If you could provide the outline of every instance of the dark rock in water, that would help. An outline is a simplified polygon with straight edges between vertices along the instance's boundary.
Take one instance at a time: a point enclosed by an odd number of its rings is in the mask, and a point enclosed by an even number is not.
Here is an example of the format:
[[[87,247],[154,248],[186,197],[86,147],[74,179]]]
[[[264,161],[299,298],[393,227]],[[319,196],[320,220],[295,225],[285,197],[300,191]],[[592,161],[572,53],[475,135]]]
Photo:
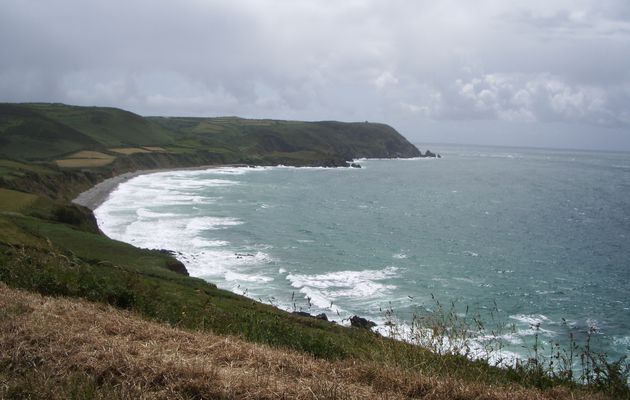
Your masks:
[[[350,318],[350,320],[351,326],[356,328],[367,329],[377,326],[377,324],[372,321],[366,319],[356,315]]]
[[[428,149],[424,155],[424,157],[436,158],[437,156],[437,155],[429,150]]]
[[[254,254],[246,253],[235,253],[235,255],[237,259],[241,259],[245,257],[254,257]]]
[[[352,168],[362,168],[360,164],[355,163],[351,163],[350,166]]]
[[[325,313],[321,313],[321,314],[316,315],[314,318],[326,321],[328,321],[328,318],[326,314]]]
[[[441,158],[443,157],[439,154],[437,154],[437,158]]]

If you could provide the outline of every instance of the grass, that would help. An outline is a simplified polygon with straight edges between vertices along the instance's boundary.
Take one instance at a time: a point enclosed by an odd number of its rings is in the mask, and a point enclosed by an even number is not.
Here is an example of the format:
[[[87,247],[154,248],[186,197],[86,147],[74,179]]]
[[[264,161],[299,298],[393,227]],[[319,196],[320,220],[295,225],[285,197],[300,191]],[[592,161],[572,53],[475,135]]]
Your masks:
[[[545,391],[513,385],[493,386],[478,382],[466,382],[454,377],[433,377],[414,370],[393,365],[366,361],[320,359],[304,353],[247,342],[237,337],[190,331],[140,319],[137,315],[107,306],[83,301],[48,297],[14,290],[0,284],[0,366],[0,398],[147,398],[298,399],[366,399],[380,398],[395,399],[419,398],[430,399],[476,398],[493,399],[573,399],[575,394],[564,388]],[[579,394],[581,398],[600,399],[601,395],[586,392]]]
[[[63,159],[55,160],[56,165],[63,168],[88,168],[101,167],[112,163],[117,157],[100,152],[83,150],[72,154]]]
[[[295,164],[306,161],[342,165],[352,157],[419,156],[417,149],[390,127],[380,124],[325,122],[310,122],[244,119],[233,117],[211,118],[174,118],[142,117],[123,110],[103,107],[79,107],[60,104],[28,103],[24,104],[0,104],[0,155],[16,160],[60,161],[59,165],[65,167],[98,167],[87,162],[80,166],[67,161],[69,155],[78,151],[102,151],[109,149],[123,155],[130,156],[148,151],[163,151],[169,148],[177,148],[176,154],[182,154],[188,150],[202,157],[218,148],[229,149],[221,155],[231,154],[234,158],[218,162],[237,163],[249,159],[269,163],[278,163],[273,153],[296,153],[289,156],[284,156],[279,160],[290,160]],[[305,152],[317,153],[307,159],[301,158]],[[95,157],[80,157],[88,160]],[[206,162],[215,159],[206,157]]]
[[[18,212],[25,208],[27,208],[35,203],[38,197],[35,195],[6,189],[0,188],[0,211],[3,212],[9,211],[12,212]]]
[[[72,154],[66,157],[69,159],[113,159],[114,157],[110,155],[102,153],[103,152],[91,151],[84,150]]]
[[[56,104],[32,103],[21,105],[30,110],[82,133],[104,147],[126,147],[130,145],[163,145],[172,143],[172,139],[169,133],[160,127],[145,119],[133,113],[119,109],[104,107],[81,107]]]
[[[139,153],[151,153],[152,151],[147,148],[127,147],[125,148],[110,148],[109,150],[116,153],[128,155]]]
[[[77,158],[63,159],[55,160],[56,165],[62,168],[93,168],[105,166],[110,164],[115,160],[114,156],[109,158]]]
[[[30,163],[23,163],[4,159],[0,159],[0,167],[7,169],[5,170],[21,171],[25,171],[42,174],[47,174],[51,172],[47,168]]]
[[[0,157],[16,160],[27,160],[50,159],[56,156],[86,149],[97,149],[101,147],[99,143],[84,133],[27,107],[13,104],[0,104]]]

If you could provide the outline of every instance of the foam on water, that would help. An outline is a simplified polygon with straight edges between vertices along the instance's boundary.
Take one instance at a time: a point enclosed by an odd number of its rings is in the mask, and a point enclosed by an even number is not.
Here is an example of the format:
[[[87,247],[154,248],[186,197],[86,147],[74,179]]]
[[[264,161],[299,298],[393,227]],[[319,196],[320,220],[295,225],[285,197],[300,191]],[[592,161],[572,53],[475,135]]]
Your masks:
[[[544,323],[549,321],[549,318],[544,315],[540,314],[520,314],[516,315],[510,315],[509,318],[513,319],[527,325],[533,326],[540,325]]]
[[[190,244],[196,248],[222,247],[229,245],[229,241],[219,240],[210,240],[202,238],[196,237],[194,237],[191,241],[190,239]]]
[[[495,348],[492,343],[497,343],[497,340],[502,340],[519,346],[522,342],[518,336],[514,334],[507,334],[498,336],[494,335],[485,335],[472,337],[467,340],[455,339],[440,337],[436,337],[430,328],[411,327],[406,321],[378,319],[374,320],[379,324],[372,329],[384,336],[422,346],[443,354],[457,354],[464,355],[472,359],[482,359],[487,361],[490,365],[507,367],[514,366],[521,356],[517,353],[503,348]]]
[[[269,170],[269,167],[220,167],[222,168],[211,169],[204,172],[221,175],[243,175],[252,172],[257,172]]]
[[[209,217],[199,217],[188,219],[186,225],[186,230],[196,233],[205,230],[217,230],[222,229],[226,227],[240,225],[244,222],[236,218],[222,217]]]
[[[136,210],[136,214],[141,218],[155,219],[160,218],[165,218],[180,217],[183,215],[181,214],[172,213],[164,212],[159,212],[151,211],[145,208],[140,208]]]
[[[380,270],[342,271],[337,271],[312,275],[293,273],[286,275],[286,279],[307,298],[311,299],[312,304],[323,310],[330,308],[331,303],[336,303],[341,300],[346,301],[377,301],[390,295],[397,287],[390,283],[383,282],[399,275],[399,269],[395,267],[388,267]],[[341,313],[346,311],[336,306],[336,311]]]
[[[256,282],[263,283],[270,282],[275,279],[272,277],[261,275],[245,274],[232,271],[226,271],[224,275],[225,280],[230,281],[235,281],[248,283],[251,282]]]
[[[259,266],[271,263],[273,260],[267,253],[259,252],[250,255],[244,256],[227,249],[219,248],[208,248],[204,250],[195,252],[187,252],[177,256],[183,262],[184,262],[191,275],[204,278],[221,284],[222,287],[231,288],[239,284],[245,287],[253,283],[265,283],[273,281],[275,278]]]

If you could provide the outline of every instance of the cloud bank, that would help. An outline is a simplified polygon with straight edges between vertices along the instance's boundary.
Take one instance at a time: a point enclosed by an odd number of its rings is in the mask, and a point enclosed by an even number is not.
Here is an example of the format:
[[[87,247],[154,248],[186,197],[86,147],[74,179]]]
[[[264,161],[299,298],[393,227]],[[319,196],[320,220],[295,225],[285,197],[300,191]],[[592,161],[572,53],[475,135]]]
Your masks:
[[[234,115],[291,119],[379,120],[391,124],[417,139],[441,141],[467,141],[453,131],[467,132],[468,142],[487,142],[498,137],[492,130],[528,126],[534,131],[548,131],[548,135],[527,136],[527,129],[516,129],[499,144],[561,145],[570,148],[574,143],[596,142],[607,135],[607,147],[630,146],[630,4],[624,0],[495,1],[357,0],[338,2],[327,0],[210,0],[154,1],[4,0],[0,6],[0,101],[56,101],[74,104],[119,106],[145,115]],[[571,129],[575,136],[554,132]],[[482,122],[484,131],[472,129]]]

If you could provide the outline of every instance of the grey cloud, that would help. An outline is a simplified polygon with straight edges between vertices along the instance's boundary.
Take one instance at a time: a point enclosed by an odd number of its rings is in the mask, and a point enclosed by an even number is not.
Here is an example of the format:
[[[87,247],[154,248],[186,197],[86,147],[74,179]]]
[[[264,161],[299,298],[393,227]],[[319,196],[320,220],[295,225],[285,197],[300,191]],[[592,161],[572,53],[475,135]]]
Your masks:
[[[531,122],[556,122],[565,120],[603,126],[620,127],[628,124],[626,104],[630,103],[630,98],[626,92],[611,88],[607,90],[601,87],[580,85],[571,85],[559,78],[547,75],[530,76],[517,74],[489,74],[466,80],[458,79],[453,85],[433,95],[440,102],[423,106],[418,104],[417,109],[423,109],[431,116],[442,119],[498,119],[508,121]]]
[[[154,1],[4,0],[0,6],[0,101],[61,101],[75,104],[120,106],[143,114],[190,115],[237,115],[257,117],[308,119],[380,120],[396,126],[407,127],[481,120],[527,123],[539,131],[548,123],[582,124],[585,129],[625,129],[629,127],[630,92],[630,7],[626,0],[538,0],[507,2],[496,0],[467,1],[355,0],[342,2],[306,0]]]

